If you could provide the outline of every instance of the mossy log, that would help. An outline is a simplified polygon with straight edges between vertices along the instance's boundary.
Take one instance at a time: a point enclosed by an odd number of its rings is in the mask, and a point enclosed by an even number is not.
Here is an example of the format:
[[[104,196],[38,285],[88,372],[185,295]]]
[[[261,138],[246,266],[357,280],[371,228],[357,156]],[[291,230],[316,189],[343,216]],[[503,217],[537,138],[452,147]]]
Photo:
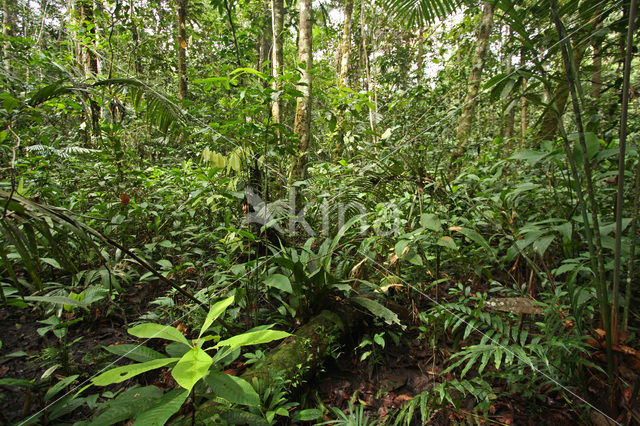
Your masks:
[[[290,337],[281,342],[278,346],[267,354],[265,361],[246,370],[240,377],[250,382],[255,377],[261,380],[271,380],[271,373],[280,373],[284,379],[294,381],[303,379],[328,355],[333,345],[337,344],[344,334],[345,326],[342,319],[337,314],[325,310],[305,324]]]
[[[313,318],[275,348],[267,353],[265,361],[254,365],[247,369],[240,377],[250,382],[255,378],[267,381],[271,380],[273,373],[279,374],[283,379],[296,383],[308,376],[314,371],[316,366],[325,358],[344,336],[346,328],[343,320],[340,316],[333,312],[325,310]],[[220,404],[213,400],[204,403],[198,407],[195,416],[196,424],[208,424],[207,420],[220,411]],[[175,419],[174,424],[191,424],[191,417]]]

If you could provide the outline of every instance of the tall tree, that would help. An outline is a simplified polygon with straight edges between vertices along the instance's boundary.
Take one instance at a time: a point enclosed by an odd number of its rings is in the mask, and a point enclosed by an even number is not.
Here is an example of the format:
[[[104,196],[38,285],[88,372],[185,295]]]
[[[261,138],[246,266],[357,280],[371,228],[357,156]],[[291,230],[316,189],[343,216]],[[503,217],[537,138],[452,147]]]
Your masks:
[[[142,76],[143,72],[141,58],[141,56],[138,51],[140,42],[139,41],[139,33],[136,20],[135,9],[135,4],[134,0],[130,0],[129,13],[130,29],[133,43],[134,43],[133,57],[136,75],[139,77]]]
[[[177,22],[178,26],[177,37],[177,47],[178,69],[178,77],[179,95],[181,99],[186,99],[188,95],[187,74],[186,49],[187,47],[186,24],[187,14],[187,0],[177,0],[176,4],[177,8]]]
[[[280,85],[279,78],[282,74],[283,66],[283,39],[284,17],[284,4],[283,0],[271,0],[272,30],[272,37],[273,41],[272,48],[272,74],[273,80],[272,89],[277,93],[280,89]],[[279,97],[272,102],[271,109],[272,109],[271,120],[275,123],[281,123],[281,101]]]
[[[486,53],[488,49],[489,39],[493,26],[494,5],[492,1],[484,1],[483,6],[481,20],[477,33],[476,40],[476,46],[473,59],[471,72],[469,77],[467,93],[461,116],[458,123],[457,132],[457,144],[456,153],[459,157],[463,152],[471,129],[481,81],[482,73],[484,68]]]
[[[78,58],[83,68],[85,76],[95,76],[98,72],[98,65],[95,51],[96,31],[93,9],[93,4],[92,0],[77,0],[76,5],[76,12],[78,15],[82,39],[79,43]]]
[[[299,179],[304,179],[306,174],[307,152],[309,148],[310,140],[312,92],[312,76],[311,71],[313,64],[312,37],[313,26],[312,15],[312,0],[299,0],[299,33],[298,62],[301,66],[300,70],[301,78],[297,88],[302,94],[297,100],[296,112],[294,126],[294,132],[299,137],[299,141],[296,155],[293,159],[289,180],[290,184]]]
[[[261,18],[261,33],[258,39],[257,46],[257,69],[264,72],[265,71],[265,65],[270,59],[272,40],[272,32],[271,15],[269,7],[269,1],[267,0],[263,3],[263,15]]]
[[[342,40],[340,47],[341,51],[340,58],[340,69],[338,83],[338,89],[348,87],[348,72],[350,64],[351,34],[351,28],[353,9],[353,0],[345,0],[344,18],[344,22]],[[345,112],[341,109],[337,112],[336,135],[335,156],[337,157],[341,155],[344,141],[344,128]]]
[[[15,21],[12,10],[13,5],[11,5],[9,0],[3,0],[2,3],[3,20],[2,23],[3,26],[2,31],[3,38],[4,40],[2,48],[3,52],[3,61],[4,67],[6,72],[9,73],[11,69],[10,62],[10,56],[9,54],[10,44],[7,38],[13,34],[13,24]]]

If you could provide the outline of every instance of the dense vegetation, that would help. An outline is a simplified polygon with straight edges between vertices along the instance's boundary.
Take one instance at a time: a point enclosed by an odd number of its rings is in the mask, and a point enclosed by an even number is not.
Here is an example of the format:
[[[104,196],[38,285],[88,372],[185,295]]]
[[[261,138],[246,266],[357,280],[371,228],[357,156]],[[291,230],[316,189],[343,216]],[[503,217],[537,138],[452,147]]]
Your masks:
[[[321,1],[175,0],[2,0],[0,119],[0,424],[23,424],[260,424],[591,423],[604,424],[640,422],[640,347],[636,252],[640,187],[638,69],[636,0],[501,0],[477,2],[459,0]]]

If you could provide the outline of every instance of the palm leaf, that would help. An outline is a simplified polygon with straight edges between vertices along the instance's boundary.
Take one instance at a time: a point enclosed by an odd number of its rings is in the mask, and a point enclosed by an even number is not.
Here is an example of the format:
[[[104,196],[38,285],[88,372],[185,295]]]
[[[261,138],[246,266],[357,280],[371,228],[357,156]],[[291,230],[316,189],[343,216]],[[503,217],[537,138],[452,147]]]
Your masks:
[[[146,108],[145,112],[147,121],[157,126],[160,131],[164,133],[168,132],[172,126],[184,122],[184,115],[179,107],[165,96],[159,92],[153,89],[143,82],[139,80],[130,78],[111,78],[93,83],[92,87],[109,86],[118,89],[128,91],[135,109],[143,106],[143,100],[146,104]]]
[[[391,12],[398,18],[407,19],[410,26],[416,25],[423,26],[430,23],[434,23],[438,19],[444,19],[462,5],[463,0],[390,0],[387,6]]]

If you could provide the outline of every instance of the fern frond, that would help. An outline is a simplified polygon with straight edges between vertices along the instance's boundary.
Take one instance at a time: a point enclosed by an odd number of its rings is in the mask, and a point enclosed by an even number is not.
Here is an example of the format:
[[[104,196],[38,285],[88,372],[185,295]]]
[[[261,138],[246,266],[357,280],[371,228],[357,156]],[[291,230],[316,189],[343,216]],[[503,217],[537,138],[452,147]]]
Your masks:
[[[154,90],[145,83],[139,80],[130,78],[113,78],[95,82],[92,86],[97,87],[106,86],[113,87],[120,90],[127,90],[129,94],[134,107],[138,109],[143,105],[143,100],[146,104],[146,108],[145,112],[147,121],[157,126],[162,133],[167,133],[172,126],[184,123],[185,117],[180,107],[158,91]]]

